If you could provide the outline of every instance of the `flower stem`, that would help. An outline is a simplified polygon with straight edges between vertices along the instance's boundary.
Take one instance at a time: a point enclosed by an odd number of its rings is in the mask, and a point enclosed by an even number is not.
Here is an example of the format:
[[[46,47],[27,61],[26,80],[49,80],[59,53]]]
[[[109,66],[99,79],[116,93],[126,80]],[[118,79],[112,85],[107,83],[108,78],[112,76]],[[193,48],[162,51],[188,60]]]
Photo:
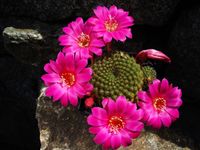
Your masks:
[[[91,54],[91,65],[95,64],[94,63],[94,56],[95,55]]]
[[[112,50],[112,43],[110,42],[106,44],[106,48],[108,53],[110,53]]]

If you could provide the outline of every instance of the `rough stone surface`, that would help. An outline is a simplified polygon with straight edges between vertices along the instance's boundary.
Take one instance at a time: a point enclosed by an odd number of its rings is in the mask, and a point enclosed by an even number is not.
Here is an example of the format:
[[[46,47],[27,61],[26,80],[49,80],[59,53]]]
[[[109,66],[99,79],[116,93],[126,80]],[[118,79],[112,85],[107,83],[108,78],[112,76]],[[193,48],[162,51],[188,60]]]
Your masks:
[[[186,147],[182,147],[177,145],[170,141],[168,141],[159,137],[159,136],[154,133],[148,131],[144,131],[140,136],[140,137],[134,140],[133,141],[132,145],[128,146],[130,147],[125,148],[121,148],[118,150],[124,150],[122,149],[129,150],[134,150],[132,149],[137,150],[190,150],[190,148]]]
[[[79,6],[78,3],[81,3],[77,0],[67,0],[69,1],[63,0],[56,0],[58,1],[52,0],[14,0],[16,1],[10,0],[1,0],[0,3],[0,9],[1,15],[6,16],[10,15],[11,16],[30,17],[46,21],[53,21],[68,18],[66,17],[71,17],[76,10],[77,12],[76,8]]]
[[[144,24],[156,26],[164,25],[170,18],[174,11],[177,5],[180,1],[180,0],[142,0],[131,0],[131,6],[130,10],[131,15],[135,17],[137,25],[138,24]]]
[[[188,10],[182,13],[182,16],[178,19],[176,24],[171,34],[171,36],[169,42],[169,47],[170,51],[167,52],[170,56],[172,60],[172,63],[169,68],[166,72],[167,73],[167,77],[176,85],[178,85],[183,91],[183,95],[188,98],[187,99],[183,99],[186,101],[188,99],[188,102],[195,102],[195,101],[199,103],[199,101],[197,97],[199,97],[200,87],[200,66],[199,68],[200,61],[200,27],[200,5],[197,5],[197,6],[190,10]]]
[[[5,36],[5,41],[7,40],[12,42],[13,43],[19,44],[20,43],[24,43],[22,42],[27,43],[33,41],[38,42],[36,41],[40,41],[44,38],[42,36],[38,31],[30,29],[18,29],[11,27],[7,27],[3,32],[4,38]]]
[[[96,1],[90,0],[86,1],[72,0],[68,1],[62,0],[53,1],[55,0],[42,0],[44,1],[36,0],[1,0],[0,5],[0,11],[1,15],[6,16],[8,15],[13,16],[27,17],[31,17],[39,19],[43,21],[52,21],[65,20],[68,18],[73,18],[77,16],[87,17],[92,14],[92,9],[99,5],[111,6],[113,4],[119,7],[123,8],[128,11],[130,11],[130,15],[132,15],[136,20],[136,24],[144,24],[156,26],[163,25],[168,21],[180,0],[148,0],[150,1],[142,0],[104,0]]]
[[[60,103],[52,103],[51,99],[47,97],[45,97],[43,91],[38,99],[37,111],[37,115],[41,136],[40,134],[41,143],[42,147],[40,148],[43,150],[54,149],[58,149],[62,150],[66,149],[77,150],[81,148],[83,150],[95,149],[99,149],[99,147],[93,143],[92,137],[89,133],[88,131],[88,127],[86,121],[86,117],[85,117],[79,112],[73,108],[68,108],[70,107],[65,108],[61,106],[60,107]]]
[[[37,112],[37,117],[39,122],[41,145],[42,145],[41,149],[43,150],[54,149],[58,149],[62,150],[67,149],[76,150],[80,149],[85,150],[99,150],[102,148],[99,146],[94,144],[92,140],[92,135],[90,135],[88,131],[88,127],[86,123],[86,116],[83,115],[78,111],[72,108],[66,107],[68,108],[61,107],[59,103],[53,103],[50,98],[44,96],[44,92],[45,88],[44,87],[38,99]],[[148,149],[155,150],[190,150],[187,146],[194,147],[194,143],[187,143],[190,139],[186,137],[178,135],[172,131],[167,130],[153,131],[149,129],[143,131],[141,135],[137,139],[133,140],[133,144],[126,148],[128,150],[150,150]],[[160,136],[156,135],[159,133]],[[124,149],[123,147],[119,149]]]
[[[61,33],[62,28],[60,26],[56,25],[52,26],[41,22],[29,20],[30,19],[0,19],[0,23],[2,28],[3,28],[3,40],[4,46],[6,51],[12,55],[17,59],[22,62],[36,65],[41,64],[48,61],[49,59],[54,57],[55,55],[59,50],[59,45],[57,39],[58,37]]]

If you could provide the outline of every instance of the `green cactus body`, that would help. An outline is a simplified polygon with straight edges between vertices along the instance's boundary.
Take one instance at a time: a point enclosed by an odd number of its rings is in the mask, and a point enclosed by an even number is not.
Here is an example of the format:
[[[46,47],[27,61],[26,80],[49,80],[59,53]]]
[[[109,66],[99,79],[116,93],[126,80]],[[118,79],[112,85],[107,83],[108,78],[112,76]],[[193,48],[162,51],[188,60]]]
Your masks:
[[[93,77],[91,81],[94,86],[94,93],[100,100],[105,97],[110,97],[114,99],[116,99],[117,96],[122,95],[126,96],[130,101],[136,102],[137,100],[136,95],[138,91],[142,89],[143,85],[144,75],[140,65],[136,63],[135,58],[131,57],[126,53],[118,51],[110,56],[111,57],[105,57],[101,60],[96,61],[92,66],[93,72]]]
[[[145,89],[148,88],[148,84],[150,83],[155,79],[156,79],[157,74],[154,68],[149,66],[144,66],[143,68],[142,66],[142,70],[144,75],[144,84],[143,88]]]

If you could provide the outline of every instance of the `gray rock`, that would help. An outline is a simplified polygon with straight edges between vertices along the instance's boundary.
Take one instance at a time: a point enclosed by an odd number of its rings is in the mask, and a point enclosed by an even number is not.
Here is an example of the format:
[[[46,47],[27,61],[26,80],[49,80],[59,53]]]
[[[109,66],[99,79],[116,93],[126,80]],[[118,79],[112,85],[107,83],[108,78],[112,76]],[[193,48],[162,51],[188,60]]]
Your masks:
[[[200,62],[200,28],[200,7],[196,5],[193,9],[183,12],[181,17],[177,20],[176,24],[171,34],[170,40],[169,43],[169,49],[168,53],[172,59],[172,63],[169,68],[166,72],[168,77],[174,84],[179,86],[183,91],[183,95],[188,98],[183,101],[185,101],[188,99],[188,102],[195,102],[195,101],[199,103],[199,100],[196,98],[199,97],[200,87],[200,66],[199,68]]]
[[[42,39],[43,41],[43,38],[41,34],[37,31],[32,29],[17,29],[12,27],[8,27],[3,31],[3,35],[5,38],[5,42],[8,42],[18,44],[23,43],[36,42],[36,43],[41,41]]]
[[[8,52],[21,62],[36,65],[46,63],[50,58],[54,58],[58,52],[59,50],[59,45],[57,39],[58,37],[61,33],[62,28],[60,26],[56,25],[53,26],[40,22],[27,19],[15,19],[15,22],[13,18],[11,19],[2,19],[2,26],[4,26],[5,27],[3,31],[3,39],[5,50]]]
[[[88,127],[86,121],[86,117],[81,114],[76,109],[69,107],[65,108],[63,107],[58,103],[52,103],[51,99],[47,97],[45,97],[43,91],[38,99],[37,110],[37,111],[36,115],[39,123],[40,132],[41,146],[42,144],[41,150],[56,149],[62,150],[67,149],[76,150],[80,149],[83,150],[87,150],[92,149],[90,150],[100,149],[99,146],[94,144],[92,138],[88,131]]]
[[[181,147],[177,145],[170,141],[168,141],[164,139],[163,139],[154,133],[147,131],[146,131],[142,133],[137,139],[133,140],[132,146],[131,144],[129,147],[125,148],[120,148],[119,150],[125,149],[126,150],[134,150],[132,149],[137,150],[190,150],[190,148],[186,147]]]
[[[42,145],[41,149],[43,150],[54,149],[58,149],[62,150],[66,149],[77,150],[81,149],[82,150],[94,150],[101,149],[101,147],[92,142],[92,135],[89,134],[88,130],[88,126],[86,122],[86,116],[81,115],[80,112],[75,109],[70,107],[64,108],[60,106],[59,102],[55,102],[53,103],[51,99],[47,97],[45,97],[44,92],[45,88],[43,88],[40,95],[38,99],[37,111],[36,115],[39,123],[41,144]],[[136,139],[134,139],[132,145],[124,149],[131,150],[133,149],[136,150],[189,150],[188,146],[192,147],[194,143],[189,145],[188,142],[190,139],[181,135],[176,135],[173,131],[165,130],[159,130],[158,132],[150,130],[151,129],[147,129]],[[179,143],[178,145],[174,143],[173,142]],[[178,146],[182,144],[184,146]],[[157,135],[159,132],[159,136]],[[119,149],[123,149],[122,147]]]
[[[45,0],[41,1],[37,0],[1,0],[0,5],[0,11],[1,15],[6,16],[10,16],[31,17],[39,19],[43,21],[51,21],[66,20],[70,18],[74,18],[78,16],[85,17],[83,18],[89,17],[92,13],[92,9],[99,5],[103,5],[108,6],[113,5],[113,4],[119,7],[123,8],[128,11],[130,11],[130,15],[132,15],[136,20],[136,24],[145,24],[149,25],[158,26],[165,24],[171,16],[180,0],[148,0],[150,1],[142,0],[105,0],[95,1],[91,0],[85,1],[72,0],[68,1],[62,0],[57,0],[56,2],[52,0]]]

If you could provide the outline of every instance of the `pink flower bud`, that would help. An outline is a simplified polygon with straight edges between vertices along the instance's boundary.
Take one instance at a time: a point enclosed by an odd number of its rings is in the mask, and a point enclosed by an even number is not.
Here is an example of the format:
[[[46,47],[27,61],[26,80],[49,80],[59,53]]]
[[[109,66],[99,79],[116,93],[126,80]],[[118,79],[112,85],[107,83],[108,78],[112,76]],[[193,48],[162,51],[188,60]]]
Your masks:
[[[136,56],[136,61],[138,62],[142,62],[148,59],[152,59],[159,60],[169,63],[171,62],[171,59],[166,55],[162,52],[154,49],[146,49],[148,50],[143,50],[139,52]]]
[[[86,99],[85,102],[85,107],[87,108],[91,108],[94,104],[94,98],[92,97],[90,97]]]

